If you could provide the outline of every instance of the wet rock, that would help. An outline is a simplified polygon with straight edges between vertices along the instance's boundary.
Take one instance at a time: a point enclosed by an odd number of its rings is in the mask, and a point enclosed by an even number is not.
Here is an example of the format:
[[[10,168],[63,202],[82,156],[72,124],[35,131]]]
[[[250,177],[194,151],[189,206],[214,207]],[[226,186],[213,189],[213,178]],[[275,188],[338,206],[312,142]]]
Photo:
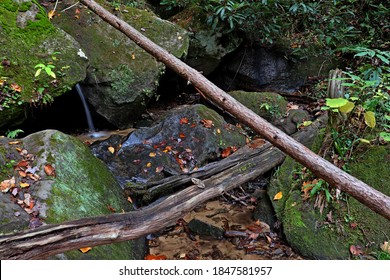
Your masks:
[[[198,219],[192,219],[188,224],[188,226],[192,233],[201,237],[211,237],[215,239],[221,239],[223,238],[224,230],[221,228],[211,224],[205,222]]]
[[[91,147],[94,154],[106,163],[123,187],[133,183],[144,183],[151,181],[159,180],[172,175],[184,174],[201,167],[210,162],[220,159],[222,151],[228,147],[240,147],[245,144],[245,137],[240,129],[233,125],[226,123],[224,119],[214,111],[201,104],[190,106],[184,106],[168,113],[166,117],[151,127],[138,129],[130,134],[125,141],[115,143],[111,140],[94,143]],[[110,146],[116,150],[113,154],[108,150]]]
[[[274,123],[274,125],[283,131],[287,134],[290,135],[298,131],[298,126],[304,122],[305,121],[309,121],[311,118],[308,112],[304,110],[298,109],[294,110],[289,110],[287,115],[285,117],[277,119]]]

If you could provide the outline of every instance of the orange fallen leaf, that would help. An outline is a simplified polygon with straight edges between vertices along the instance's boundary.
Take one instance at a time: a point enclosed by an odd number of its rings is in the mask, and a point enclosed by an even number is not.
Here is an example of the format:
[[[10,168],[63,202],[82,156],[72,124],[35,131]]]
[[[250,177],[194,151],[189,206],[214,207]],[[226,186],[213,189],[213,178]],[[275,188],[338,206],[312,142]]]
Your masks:
[[[17,92],[21,92],[22,90],[21,86],[17,85],[19,84],[14,83],[13,82],[10,86],[12,90],[16,91]]]
[[[184,117],[180,119],[180,124],[188,124],[189,122],[188,118]]]
[[[112,154],[116,153],[115,152],[115,148],[111,146],[109,148],[108,146],[108,151]]]
[[[154,152],[150,152],[149,155],[149,157],[156,157],[156,153]]]
[[[48,16],[49,20],[52,20],[54,17],[56,13],[55,10],[52,10],[48,12]]]
[[[15,187],[15,179],[13,176],[11,179],[2,181],[0,184],[0,188],[1,192],[5,192],[4,193],[8,192],[8,190],[14,187]]]
[[[280,200],[283,196],[282,192],[278,192],[277,195],[276,193],[273,199],[274,200]]]
[[[249,144],[248,142],[248,147],[253,149],[258,148],[265,144],[266,143],[264,139],[260,138],[255,138],[257,139],[253,139]]]
[[[91,249],[92,251],[92,247],[82,247],[84,248],[79,248],[79,251],[83,253],[86,253],[90,251]]]
[[[107,206],[107,207],[110,212],[115,213],[116,211],[117,210],[110,205]]]
[[[200,121],[203,125],[203,126],[207,128],[211,128],[213,125],[213,121],[211,120],[204,119]]]
[[[232,147],[228,147],[224,149],[221,153],[222,158],[225,158],[229,156],[232,152]]]
[[[151,167],[152,166],[151,162],[148,162],[146,166],[147,167]]]
[[[22,177],[26,177],[27,176],[26,172],[22,171],[18,171],[19,175]]]
[[[145,258],[145,260],[165,260],[168,258],[164,255],[146,255]]]
[[[56,175],[56,174],[55,170],[53,166],[49,164],[47,164],[44,166],[44,170],[45,172],[48,176],[52,176],[55,177]]]
[[[179,137],[183,139],[184,138],[187,136],[183,133],[181,133],[180,132]]]

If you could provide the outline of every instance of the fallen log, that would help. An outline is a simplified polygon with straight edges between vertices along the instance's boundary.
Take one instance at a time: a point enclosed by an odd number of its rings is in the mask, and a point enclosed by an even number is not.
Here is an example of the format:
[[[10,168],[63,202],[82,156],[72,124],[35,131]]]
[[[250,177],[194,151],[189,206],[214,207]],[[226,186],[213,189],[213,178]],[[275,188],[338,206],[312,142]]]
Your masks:
[[[168,178],[167,182],[172,182],[185,188],[165,198],[156,201],[148,206],[137,211],[121,214],[115,214],[66,222],[58,225],[46,225],[33,230],[22,232],[12,235],[4,235],[0,237],[0,259],[43,259],[56,254],[84,247],[90,247],[135,239],[157,231],[176,222],[180,218],[200,204],[210,199],[218,196],[230,190],[256,178],[282,163],[285,158],[285,154],[268,143],[264,143],[261,147],[252,148],[247,145],[226,159],[205,166],[198,171],[188,175],[179,175]],[[293,138],[308,144],[317,135],[320,128],[325,126],[325,121],[321,119],[295,134]],[[192,182],[191,178],[198,178],[204,185],[204,189],[193,183],[189,187],[187,183]],[[166,182],[162,182],[153,187],[166,186]]]
[[[244,124],[250,127],[271,143],[303,165],[310,169],[316,176],[325,180],[332,186],[336,187],[352,196],[375,212],[390,220],[390,197],[380,192],[335,166],[331,163],[314,153],[303,145],[296,141],[286,134],[272,125],[219,88],[208,80],[203,75],[180,60],[150,40],[127,23],[109,12],[92,0],[80,0],[81,3],[85,5],[105,21],[123,33],[132,40],[139,46],[191,83],[206,98],[216,105],[235,117]]]

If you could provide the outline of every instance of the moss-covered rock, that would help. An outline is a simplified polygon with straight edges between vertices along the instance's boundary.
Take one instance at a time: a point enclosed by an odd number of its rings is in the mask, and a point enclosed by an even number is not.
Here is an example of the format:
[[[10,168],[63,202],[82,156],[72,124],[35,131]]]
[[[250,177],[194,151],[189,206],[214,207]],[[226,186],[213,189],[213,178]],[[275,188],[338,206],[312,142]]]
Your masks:
[[[220,30],[211,28],[211,26],[206,23],[207,19],[202,14],[197,7],[189,7],[174,16],[170,20],[181,26],[187,30],[191,30],[190,37],[190,44],[187,57],[186,58],[186,63],[206,75],[208,75],[216,69],[225,55],[234,51],[242,43],[243,39],[234,33],[222,33]]]
[[[232,91],[228,93],[234,98],[260,116],[269,121],[274,121],[278,118],[282,116],[286,113],[287,105],[288,102],[281,96],[274,92],[256,92],[236,91]]]
[[[98,112],[114,125],[123,128],[131,126],[144,110],[149,100],[155,95],[160,76],[165,71],[165,66],[143,50],[125,35],[107,23],[84,7],[79,7],[77,16],[75,20],[75,8],[65,11],[61,16],[54,19],[53,23],[73,36],[80,43],[90,62],[86,80],[83,87],[88,99]],[[189,40],[185,30],[167,21],[160,19],[149,11],[128,7],[121,7],[120,12],[116,11],[105,1],[99,0],[98,2],[139,31],[177,57],[185,56],[188,50]],[[59,10],[68,7],[75,2],[71,0],[66,0],[59,4]]]
[[[285,236],[289,244],[302,255],[311,259],[344,259],[355,258],[350,253],[350,245],[361,246],[366,253],[365,257],[369,257],[370,253],[375,254],[379,249],[379,245],[388,240],[390,233],[389,221],[375,213],[359,202],[345,194],[338,200],[334,198],[324,209],[321,215],[319,209],[314,207],[315,196],[307,200],[302,197],[301,185],[297,185],[295,173],[303,167],[288,157],[278,171],[268,190],[269,198],[273,198],[275,194],[281,191],[283,195],[282,199],[272,201],[275,210],[278,218],[282,223]],[[387,195],[390,195],[390,172],[390,146],[385,147],[372,147],[349,165],[351,174]],[[316,140],[305,143],[313,150],[317,152],[322,141],[322,132]]]
[[[0,157],[3,161],[10,163],[11,167],[22,160],[26,160],[26,154],[30,155],[28,161],[34,171],[30,171],[31,174],[39,175],[40,179],[36,182],[20,176],[16,173],[7,175],[9,179],[13,174],[16,182],[25,181],[31,185],[26,189],[19,189],[16,197],[23,200],[26,194],[30,194],[35,206],[33,214],[29,215],[18,205],[14,201],[13,195],[6,193],[0,194],[2,200],[0,229],[2,233],[23,229],[36,223],[33,216],[37,215],[42,222],[51,224],[64,222],[81,218],[110,214],[112,209],[116,209],[117,212],[128,211],[132,210],[116,180],[102,162],[94,157],[86,145],[75,138],[54,130],[46,130],[28,136],[20,140],[17,146],[9,144],[10,139],[0,139],[2,150]],[[78,251],[70,251],[59,257],[69,259],[129,259],[142,258],[143,246],[143,240],[117,243],[95,247],[86,255]],[[47,165],[53,166],[55,172],[50,177],[44,170]],[[16,151],[15,147],[26,150],[23,157]],[[4,171],[1,180],[6,180]]]
[[[72,37],[52,25],[45,12],[36,1],[28,0],[19,1],[9,0],[0,1],[0,44],[2,48],[1,56],[2,64],[0,68],[0,82],[8,86],[0,86],[0,127],[11,123],[15,125],[25,118],[24,109],[28,103],[34,102],[40,104],[47,102],[52,97],[56,97],[67,91],[76,83],[85,79],[86,73],[86,60],[77,55],[80,46]],[[34,77],[38,68],[34,67],[39,64],[54,66],[53,71],[56,75],[56,79],[50,76],[43,70],[38,77]],[[10,89],[12,82],[20,87],[20,91]]]

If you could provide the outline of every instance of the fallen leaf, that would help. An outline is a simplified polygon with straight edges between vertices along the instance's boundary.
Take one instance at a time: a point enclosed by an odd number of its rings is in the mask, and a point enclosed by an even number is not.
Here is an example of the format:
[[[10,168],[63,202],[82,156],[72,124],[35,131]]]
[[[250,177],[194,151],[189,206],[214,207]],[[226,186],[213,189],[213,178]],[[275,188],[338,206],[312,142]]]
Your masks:
[[[13,82],[10,86],[12,90],[16,91],[17,92],[21,92],[22,90],[21,86],[17,85],[19,84],[14,83]]]
[[[221,130],[219,128],[216,130],[217,134],[221,134]]]
[[[380,247],[383,251],[389,253],[390,255],[390,243],[388,241],[384,242],[384,243],[380,245]]]
[[[156,153],[154,152],[150,152],[149,155],[149,157],[156,157]]]
[[[152,166],[152,163],[150,162],[148,162],[146,166],[147,168],[148,166],[148,168]]]
[[[133,203],[132,199],[129,195],[127,198],[127,200],[128,202]]]
[[[21,141],[12,141],[7,143],[10,145],[16,145],[21,143]]]
[[[180,133],[179,136],[179,137],[183,139],[187,136],[183,133]]]
[[[184,117],[180,119],[180,124],[188,124],[189,122],[188,118]]]
[[[233,147],[229,146],[230,147],[225,148],[221,153],[222,158],[225,158],[228,157],[231,153],[235,152],[234,151]]]
[[[273,199],[274,200],[280,200],[283,196],[282,192],[278,192],[277,195],[276,193]]]
[[[134,60],[136,58],[134,53],[132,53],[131,56],[132,59]]]
[[[26,172],[22,171],[18,171],[19,175],[22,177],[26,177],[27,176]]]
[[[168,258],[164,255],[146,255],[145,258],[145,260],[165,260]]]
[[[361,247],[358,245],[351,245],[350,248],[350,252],[354,255],[361,255],[365,253],[363,252]]]
[[[55,10],[52,10],[48,12],[48,16],[49,20],[52,20],[56,13]]]
[[[92,251],[92,247],[82,247],[84,248],[79,248],[79,251],[83,253],[86,253],[90,251],[91,249]]]
[[[115,148],[111,146],[109,148],[108,146],[108,151],[112,154],[116,153],[115,152]]]
[[[4,193],[8,192],[8,190],[14,187],[15,187],[15,179],[13,176],[11,179],[2,181],[0,184],[0,188],[1,192],[5,192]]]
[[[253,149],[258,148],[265,144],[266,143],[264,139],[260,138],[257,138],[253,139],[249,144],[248,142],[248,147]]]
[[[200,121],[203,125],[203,126],[207,128],[211,128],[213,125],[213,121],[211,120],[204,119]]]
[[[23,160],[19,162],[16,166],[16,168],[25,167],[27,167],[29,163],[27,162],[29,161]]]
[[[159,166],[157,167],[156,168],[156,173],[159,173],[163,171],[164,167],[163,166]]]
[[[24,182],[20,182],[20,186],[21,188],[25,188],[30,186],[30,184]]]
[[[117,210],[110,205],[107,206],[107,207],[110,212],[115,213],[116,211]]]
[[[53,165],[47,164],[44,166],[44,170],[47,175],[50,176],[56,177],[56,173],[54,167],[51,166]]]

